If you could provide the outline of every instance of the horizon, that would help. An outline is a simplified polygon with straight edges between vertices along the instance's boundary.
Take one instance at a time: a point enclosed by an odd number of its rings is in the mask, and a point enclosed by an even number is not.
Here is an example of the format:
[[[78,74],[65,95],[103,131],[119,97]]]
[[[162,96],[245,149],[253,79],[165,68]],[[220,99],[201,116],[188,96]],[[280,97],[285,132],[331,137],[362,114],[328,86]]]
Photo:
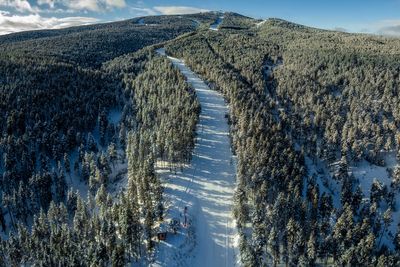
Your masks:
[[[315,28],[355,33],[363,33],[393,36],[400,36],[400,18],[396,11],[400,9],[400,0],[386,0],[379,3],[370,0],[364,1],[356,0],[349,3],[341,0],[334,3],[322,3],[318,1],[310,0],[300,2],[291,0],[285,0],[280,2],[253,0],[245,4],[241,1],[201,1],[197,0],[189,2],[178,0],[159,1],[147,0],[72,0],[68,1],[62,0],[0,0],[0,35],[23,31],[49,29],[57,29],[83,25],[103,23],[118,21],[140,17],[158,15],[166,15],[189,14],[211,11],[234,12],[256,19],[278,18],[295,23]]]

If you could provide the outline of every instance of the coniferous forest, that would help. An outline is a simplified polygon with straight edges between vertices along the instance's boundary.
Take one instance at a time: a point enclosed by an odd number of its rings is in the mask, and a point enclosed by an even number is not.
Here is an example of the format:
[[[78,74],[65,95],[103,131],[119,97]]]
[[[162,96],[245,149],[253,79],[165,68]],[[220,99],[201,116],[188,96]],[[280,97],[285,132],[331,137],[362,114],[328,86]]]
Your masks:
[[[283,264],[297,266],[331,265],[368,266],[395,266],[399,264],[400,241],[400,227],[392,223],[399,215],[391,216],[397,211],[396,198],[399,192],[398,181],[398,167],[388,168],[384,158],[387,154],[399,159],[399,78],[398,49],[400,41],[396,39],[318,30],[276,19],[271,19],[249,27],[249,18],[234,14],[226,14],[220,31],[199,32],[195,35],[168,43],[167,51],[176,57],[183,58],[190,67],[209,81],[212,86],[223,93],[231,107],[230,118],[232,147],[238,158],[234,212],[240,236],[239,248],[242,262],[249,266],[259,266]],[[355,166],[364,160],[372,165],[386,167],[390,181],[386,184],[381,183],[376,176],[366,196],[361,189],[362,181],[353,175],[351,166]],[[388,233],[390,227],[394,228],[394,232]]]
[[[232,212],[237,227],[239,259],[244,266],[398,266],[400,262],[400,165],[400,78],[400,39],[322,30],[275,19],[260,21],[234,13],[224,13],[218,32],[208,29],[221,15],[217,11],[192,15],[144,17],[144,24],[135,19],[119,22],[54,30],[17,33],[0,37],[0,239],[0,266],[125,266],[131,263],[150,264],[154,259],[156,226],[165,216],[164,186],[155,168],[161,162],[174,172],[191,162],[201,109],[196,93],[182,73],[166,58],[156,52],[156,48],[165,47],[167,54],[181,59],[213,89],[221,93],[229,107],[229,136],[237,164]]]
[[[68,39],[72,44],[59,45],[59,38],[67,39],[64,33],[50,39],[42,37],[19,41],[22,36],[15,35],[16,40],[7,43],[12,36],[5,36],[7,49],[1,60],[1,116],[2,120],[0,146],[1,197],[2,201],[0,219],[2,232],[10,237],[1,241],[0,252],[1,265],[76,266],[123,266],[129,262],[151,257],[154,222],[163,217],[162,186],[154,171],[155,160],[160,159],[170,162],[172,168],[189,161],[194,143],[194,132],[200,108],[193,90],[186,84],[183,76],[166,60],[156,55],[152,48],[145,48],[135,53],[114,57],[129,51],[112,51],[108,44],[97,42],[118,42],[124,49],[128,49],[120,39],[124,33],[117,30],[117,36],[109,36],[109,28],[92,30],[90,25],[89,32],[71,29],[72,33],[79,32],[92,46],[90,53],[102,55],[94,58],[82,52],[84,56],[71,54],[67,51],[74,45],[86,45],[74,39]],[[142,30],[140,26],[133,26],[129,37],[130,51],[171,38],[192,28],[192,21],[185,23],[172,17],[170,26],[160,26],[149,32]],[[125,175],[127,188],[115,195],[111,195],[111,186]],[[35,50],[35,43],[48,46],[33,55],[29,51]],[[73,181],[81,185],[79,192],[67,186]],[[107,35],[111,40],[101,39],[99,35]],[[150,36],[135,35],[144,32]],[[89,56],[93,62],[86,60],[85,56]],[[109,27],[118,28],[118,23]]]

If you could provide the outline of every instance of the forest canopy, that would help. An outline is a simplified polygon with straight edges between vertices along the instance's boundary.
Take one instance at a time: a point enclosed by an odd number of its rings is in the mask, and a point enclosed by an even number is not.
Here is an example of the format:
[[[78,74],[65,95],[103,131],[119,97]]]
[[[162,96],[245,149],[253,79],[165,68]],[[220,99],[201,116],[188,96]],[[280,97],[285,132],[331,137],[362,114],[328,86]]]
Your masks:
[[[0,37],[0,155],[0,261],[6,265],[121,266],[133,261],[151,262],[154,251],[154,227],[165,215],[163,186],[155,170],[157,161],[167,162],[171,171],[190,162],[201,108],[194,91],[183,76],[168,60],[155,53],[155,49],[164,45],[168,54],[181,59],[214,89],[222,93],[230,108],[228,117],[232,150],[237,158],[236,185],[233,213],[238,230],[240,258],[244,266],[265,266],[283,264],[290,266],[344,265],[353,266],[398,266],[400,262],[399,192],[400,188],[400,101],[399,97],[400,39],[315,29],[278,19],[258,20],[227,11],[218,30],[209,30],[210,24],[221,18],[221,14],[210,12],[183,16],[152,16],[111,23],[49,31],[24,32]],[[381,170],[371,179],[366,173],[377,169]],[[122,184],[123,190],[114,190]]]

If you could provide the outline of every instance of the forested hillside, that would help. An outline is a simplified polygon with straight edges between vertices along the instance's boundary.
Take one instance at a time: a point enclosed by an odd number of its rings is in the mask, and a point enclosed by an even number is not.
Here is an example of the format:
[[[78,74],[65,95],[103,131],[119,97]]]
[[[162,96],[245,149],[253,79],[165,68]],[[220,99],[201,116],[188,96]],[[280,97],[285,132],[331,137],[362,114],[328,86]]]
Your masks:
[[[66,77],[55,79],[62,87],[47,82],[46,85],[35,83],[37,96],[27,91],[25,100],[20,89],[18,103],[10,103],[23,107],[33,103],[49,109],[30,106],[30,112],[13,111],[5,104],[5,110],[10,110],[2,140],[2,197],[3,203],[2,230],[11,237],[2,244],[2,259],[9,264],[78,265],[89,266],[93,264],[104,265],[113,264],[120,266],[127,261],[150,257],[153,245],[152,232],[155,221],[163,217],[162,187],[154,171],[154,163],[159,157],[175,164],[189,161],[199,108],[193,91],[187,87],[182,76],[165,60],[155,55],[153,51],[148,49],[135,54],[116,59],[104,66],[102,76],[96,77],[96,72],[89,73],[91,81],[84,76],[77,85]],[[118,181],[118,174],[126,169],[126,190],[113,198],[108,188]],[[75,179],[87,187],[86,199],[68,186]],[[113,123],[111,118],[107,115],[112,107],[121,110],[120,121]],[[105,83],[112,73],[117,84]],[[46,81],[43,77],[35,75],[35,79]],[[23,86],[15,84],[16,90]],[[66,92],[60,88],[69,88]],[[31,232],[25,227],[32,227]],[[26,82],[22,85],[33,85]]]
[[[231,106],[230,113],[232,145],[238,156],[236,203],[234,212],[241,236],[240,247],[242,260],[246,265],[255,266],[283,263],[294,265],[313,265],[317,263],[359,265],[393,266],[398,264],[400,244],[398,226],[398,167],[388,162],[394,160],[399,149],[398,126],[399,54],[400,40],[394,39],[318,30],[276,19],[271,19],[261,23],[254,21],[253,27],[242,27],[249,24],[248,19],[234,14],[225,14],[230,27],[220,27],[220,31],[204,31],[168,44],[167,52],[182,59],[225,95]],[[373,173],[372,171],[386,166],[387,171]],[[372,180],[367,172],[377,176]]]
[[[166,17],[160,26],[136,26],[135,21],[68,29],[48,33],[54,37],[38,37],[42,32],[16,34],[3,37],[0,71],[0,115],[2,119],[0,146],[0,195],[2,202],[0,213],[1,232],[0,255],[1,266],[33,265],[92,266],[122,266],[132,261],[151,261],[154,246],[152,238],[155,224],[163,215],[162,186],[154,170],[154,164],[159,159],[170,162],[172,169],[190,160],[195,127],[200,109],[194,92],[186,83],[183,76],[166,60],[156,55],[151,47],[132,54],[125,54],[148,45],[167,40],[194,28],[192,20],[170,18]],[[123,30],[127,23],[132,24],[129,35]],[[118,44],[123,50],[117,50]]]
[[[0,57],[13,58],[18,58],[22,60],[35,59],[39,59],[43,62],[53,61],[67,63],[84,67],[100,67],[103,62],[110,60],[116,57],[130,52],[134,52],[146,46],[172,39],[184,33],[194,31],[202,23],[210,23],[214,21],[216,16],[214,13],[206,13],[202,15],[168,16],[164,16],[137,18],[124,21],[54,30],[45,30],[28,32],[24,32],[0,36],[0,48],[2,51]],[[193,22],[198,20],[198,24]]]
[[[220,91],[228,102],[231,146],[237,158],[235,202],[232,213],[238,228],[240,257],[243,266],[266,266],[282,264],[289,266],[343,265],[356,266],[400,266],[400,103],[399,99],[400,39],[320,30],[277,19],[257,20],[234,13],[207,12],[195,15],[142,17],[119,22],[63,29],[17,33],[0,37],[0,195],[0,266],[124,266],[134,261],[146,265],[154,260],[154,239],[156,226],[165,216],[163,186],[155,170],[156,161],[166,162],[171,171],[190,163],[195,142],[195,131],[201,108],[194,89],[189,86],[184,76],[166,59],[154,51],[164,45],[168,54],[181,59],[214,89]]]

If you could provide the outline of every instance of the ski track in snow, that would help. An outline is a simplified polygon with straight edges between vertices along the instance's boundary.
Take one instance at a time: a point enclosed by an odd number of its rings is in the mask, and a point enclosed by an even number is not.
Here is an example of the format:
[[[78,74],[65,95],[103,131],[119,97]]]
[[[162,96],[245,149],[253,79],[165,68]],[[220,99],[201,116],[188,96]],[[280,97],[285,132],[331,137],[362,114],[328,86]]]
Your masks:
[[[235,238],[236,232],[232,212],[232,205],[235,183],[235,161],[230,150],[229,129],[225,116],[228,112],[228,108],[221,94],[211,89],[179,59],[168,57],[187,79],[188,83],[194,88],[202,108],[197,129],[198,134],[191,164],[176,174],[166,174],[165,191],[166,198],[171,202],[167,217],[176,216],[183,222],[182,214],[184,207],[188,206],[188,214],[194,230],[194,237],[179,237],[180,234],[188,233],[189,229],[179,231],[177,235],[169,234],[166,242],[161,242],[158,246],[154,266],[205,266],[209,267],[216,266],[235,266],[237,262],[237,254]],[[185,251],[184,247],[191,244],[189,239],[193,239],[193,246]],[[165,56],[165,49],[157,49],[158,53]]]

